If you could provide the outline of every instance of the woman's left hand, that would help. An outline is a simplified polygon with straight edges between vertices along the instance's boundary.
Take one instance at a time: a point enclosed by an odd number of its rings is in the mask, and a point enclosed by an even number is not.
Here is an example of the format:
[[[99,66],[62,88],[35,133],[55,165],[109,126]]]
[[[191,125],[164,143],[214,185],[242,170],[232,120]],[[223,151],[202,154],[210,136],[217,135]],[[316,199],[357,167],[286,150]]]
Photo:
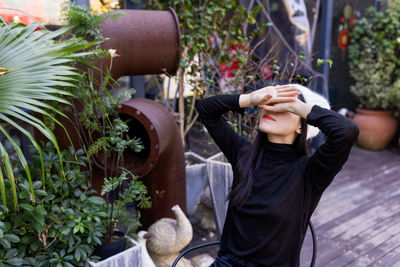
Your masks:
[[[306,118],[309,113],[311,112],[312,106],[300,101],[297,96],[274,97],[273,97],[266,103],[258,106],[270,113],[290,112],[299,116]],[[286,85],[284,86],[276,86],[277,91],[283,94],[287,91],[289,92],[293,91],[294,86]]]

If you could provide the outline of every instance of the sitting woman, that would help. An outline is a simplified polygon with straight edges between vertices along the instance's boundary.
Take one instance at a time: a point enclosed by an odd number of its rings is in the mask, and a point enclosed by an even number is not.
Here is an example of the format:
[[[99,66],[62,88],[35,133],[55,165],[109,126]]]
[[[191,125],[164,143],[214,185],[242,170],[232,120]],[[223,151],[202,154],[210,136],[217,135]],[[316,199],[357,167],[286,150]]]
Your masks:
[[[350,151],[358,136],[358,128],[351,120],[326,108],[305,102],[304,95],[316,94],[304,87],[295,85],[265,87],[249,94],[225,95],[216,95],[196,102],[196,108],[203,123],[218,146],[232,165],[234,180],[228,196],[229,204],[221,239],[221,247],[213,266],[299,266],[300,253],[309,220],[324,191],[332,181],[348,158]],[[253,144],[234,132],[222,115],[229,110],[243,113],[244,108],[257,105],[262,109],[257,134]],[[306,150],[307,132],[308,124],[318,127],[326,136],[326,141],[309,157]]]

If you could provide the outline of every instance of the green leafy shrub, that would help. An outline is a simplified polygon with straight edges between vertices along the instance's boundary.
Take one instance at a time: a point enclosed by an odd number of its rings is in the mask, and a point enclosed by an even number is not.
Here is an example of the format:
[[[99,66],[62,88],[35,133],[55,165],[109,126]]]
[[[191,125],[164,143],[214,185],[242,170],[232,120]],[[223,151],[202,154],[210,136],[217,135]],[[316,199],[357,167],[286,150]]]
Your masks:
[[[72,149],[63,151],[62,155],[65,175],[61,175],[61,168],[57,153],[53,146],[48,143],[43,150],[43,161],[45,165],[45,191],[43,187],[43,182],[39,173],[33,175],[34,179],[33,184],[35,196],[37,200],[35,204],[30,201],[31,193],[29,184],[26,180],[19,178],[17,189],[20,203],[20,211],[12,210],[6,213],[0,206],[0,265],[12,265],[19,266],[23,264],[30,266],[88,266],[87,259],[96,260],[96,257],[91,256],[95,247],[101,244],[107,228],[107,223],[109,216],[106,203],[104,199],[95,195],[95,191],[90,189],[87,180],[87,172],[82,170],[87,166],[87,160],[82,150],[77,151],[75,157]],[[40,170],[40,162],[38,159],[33,166],[33,170]]]
[[[372,7],[367,10],[366,16],[358,20],[351,34],[351,42],[349,48],[350,72],[356,83],[351,87],[351,92],[360,100],[360,107],[365,108],[379,110],[386,110],[400,107],[399,103],[400,97],[400,39],[400,9],[399,0],[391,1],[391,7],[383,11],[377,11]]]

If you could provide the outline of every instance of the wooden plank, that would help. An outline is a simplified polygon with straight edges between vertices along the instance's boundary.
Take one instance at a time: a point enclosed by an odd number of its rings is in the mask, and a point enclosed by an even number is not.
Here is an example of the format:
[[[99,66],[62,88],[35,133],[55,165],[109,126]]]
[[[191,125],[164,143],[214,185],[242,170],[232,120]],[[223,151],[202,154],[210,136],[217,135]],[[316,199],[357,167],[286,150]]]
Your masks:
[[[400,188],[400,181],[398,178],[395,183],[391,183],[384,188],[378,188],[373,192],[372,196],[368,196],[364,199],[355,204],[351,205],[349,204],[348,206],[353,208],[342,208],[344,211],[333,213],[332,217],[329,216],[330,221],[326,218],[321,218],[321,214],[316,214],[312,217],[313,221],[323,221],[324,219],[325,223],[316,227],[320,231],[325,231],[338,225],[348,220],[353,217],[358,215],[364,212],[364,210],[378,204],[383,203],[399,195],[400,191],[393,191],[393,188]],[[321,203],[321,208],[323,209],[324,204]],[[339,214],[343,214],[341,216],[337,217]],[[376,194],[377,191],[380,194]]]
[[[369,228],[359,233],[355,236],[349,240],[346,240],[345,244],[347,249],[353,249],[357,246],[365,242],[366,242],[379,234],[385,231],[386,229],[391,227],[399,223],[400,223],[399,214],[400,213],[397,213],[375,224]]]
[[[397,247],[400,243],[400,235],[399,230],[396,234],[392,233],[391,232],[389,237],[383,242],[380,245],[369,251],[368,252],[368,258],[373,259],[371,260],[376,260],[382,257],[389,252]]]
[[[324,233],[323,236],[327,238],[332,238],[344,232],[344,231],[348,231],[356,227],[361,223],[367,220],[373,220],[377,218],[378,217],[387,217],[391,215],[393,211],[383,206],[379,205],[375,207],[374,207],[355,217],[347,221],[342,223],[335,227]],[[396,206],[400,207],[400,204]],[[379,212],[380,214],[377,213]]]
[[[362,243],[367,241],[391,226],[400,222],[399,213],[397,213],[378,223],[366,230],[360,233],[352,239],[345,241],[339,238],[327,239],[323,242],[319,239],[318,248],[319,252],[318,257],[321,266],[322,266],[349,250],[351,250]]]
[[[391,265],[400,267],[400,181],[400,157],[388,151],[380,152],[371,152],[356,148],[352,152],[348,163],[325,192],[312,218],[317,231],[318,241],[318,252],[316,266],[391,266]],[[311,253],[311,244],[306,238],[302,251],[301,266],[308,266],[309,262],[305,257]]]
[[[344,266],[359,267],[363,267],[368,266],[368,265],[373,263],[373,260],[372,260],[368,258],[363,256],[360,256],[353,261],[346,265]]]
[[[349,240],[353,238],[363,231],[369,228],[377,223],[381,220],[391,216],[396,213],[396,210],[391,207],[388,208],[385,204],[385,206],[377,206],[374,210],[377,212],[375,213],[372,212],[371,216],[366,215],[366,216],[361,215],[350,220],[342,224],[348,226],[344,231],[340,233],[340,238],[344,240]],[[400,208],[400,202],[396,199],[398,203],[393,203],[394,207]]]
[[[358,200],[353,198],[356,197],[361,193],[360,190],[366,190],[368,194],[375,190],[392,182],[397,181],[396,177],[400,176],[397,163],[395,166],[392,166],[383,172],[378,172],[369,177],[370,176],[363,176],[364,179],[362,181],[354,180],[352,184],[345,184],[333,191],[327,189],[322,198],[325,207],[329,207],[333,204],[336,206],[345,206],[351,201]],[[321,209],[320,208],[316,210],[317,214],[323,215],[328,214],[333,210],[331,209],[327,208]],[[329,197],[333,197],[331,201],[325,200]]]
[[[375,261],[373,265],[382,266],[391,266],[400,261],[400,243],[399,246],[398,246],[386,254]]]
[[[393,189],[393,183],[400,185],[400,180],[396,177],[400,177],[400,172],[398,175],[393,172],[397,172],[399,167],[397,165],[393,170],[379,179],[374,176],[375,183],[368,185],[368,187],[359,187],[360,182],[356,182],[352,188],[350,188],[348,192],[335,195],[337,203],[325,203],[324,199],[321,200],[321,203],[316,210],[315,215],[316,219],[314,219],[316,227],[320,227],[329,222],[349,212],[354,213],[355,209],[361,206],[377,200],[381,200],[382,195],[386,197],[385,192],[390,193]],[[375,193],[379,191],[379,195]]]
[[[343,246],[343,243],[333,241],[325,238],[320,238],[322,237],[318,236],[317,241],[317,253],[316,266],[323,266],[330,262],[333,259],[341,255],[345,252],[341,247]],[[310,266],[306,264],[306,259],[310,257],[311,257],[312,252],[312,248],[309,244],[306,249],[303,247],[302,251],[305,255],[303,256],[305,260],[301,261],[302,265],[300,266]]]
[[[345,266],[351,263],[361,256],[351,251],[348,251],[323,266],[337,267],[341,266]]]
[[[324,233],[328,231],[333,228],[338,227],[338,225],[345,224],[350,220],[364,213],[368,208],[372,208],[380,204],[382,205],[380,206],[396,205],[396,203],[399,203],[399,191],[395,195],[392,191],[392,193],[383,194],[383,197],[378,201],[370,203],[366,203],[365,205],[361,206],[354,210],[350,211],[342,216],[333,220],[326,224],[317,228],[318,233]],[[358,227],[357,233],[362,231],[370,225],[364,225],[364,227]],[[382,220],[385,220],[385,217],[378,217],[376,221],[377,223]],[[396,213],[398,211],[392,210]],[[386,197],[390,197],[387,200]],[[350,236],[354,236],[353,234]]]
[[[400,224],[396,224],[386,229],[372,238],[363,243],[360,244],[354,248],[354,251],[360,254],[361,255],[366,255],[370,254],[369,252],[380,245],[384,243],[395,235],[400,232]]]

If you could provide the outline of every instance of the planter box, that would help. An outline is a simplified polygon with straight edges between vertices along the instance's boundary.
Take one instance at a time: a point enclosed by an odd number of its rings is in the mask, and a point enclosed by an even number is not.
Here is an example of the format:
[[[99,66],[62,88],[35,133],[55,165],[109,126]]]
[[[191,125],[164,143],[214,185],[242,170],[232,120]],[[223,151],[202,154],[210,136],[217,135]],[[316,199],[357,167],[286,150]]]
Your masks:
[[[192,152],[185,152],[186,186],[186,198],[187,214],[192,215],[194,211],[201,194],[205,187],[207,183],[207,176],[206,159],[205,159],[197,154]]]
[[[122,252],[108,258],[102,261],[96,263],[89,261],[88,263],[93,267],[129,267],[133,266],[140,267],[145,267],[147,266],[143,266],[142,259],[142,248],[141,244],[140,244],[134,240],[128,237],[125,238],[133,245],[133,246],[126,250]]]
[[[224,156],[222,152],[220,152],[206,159],[192,152],[185,152],[186,166],[187,203],[187,214],[192,215],[195,209],[197,203],[204,190],[210,190],[211,199],[217,230],[217,234],[220,238],[225,220],[228,204],[226,198],[233,180],[233,174],[231,165]],[[208,182],[209,188],[207,185]]]
[[[226,159],[222,152],[221,152],[207,159],[206,164],[207,168],[208,180],[210,188],[211,198],[213,203],[217,229],[217,233],[220,238],[220,234],[221,235],[226,216],[228,205],[226,199],[233,180],[233,173],[231,165]]]

